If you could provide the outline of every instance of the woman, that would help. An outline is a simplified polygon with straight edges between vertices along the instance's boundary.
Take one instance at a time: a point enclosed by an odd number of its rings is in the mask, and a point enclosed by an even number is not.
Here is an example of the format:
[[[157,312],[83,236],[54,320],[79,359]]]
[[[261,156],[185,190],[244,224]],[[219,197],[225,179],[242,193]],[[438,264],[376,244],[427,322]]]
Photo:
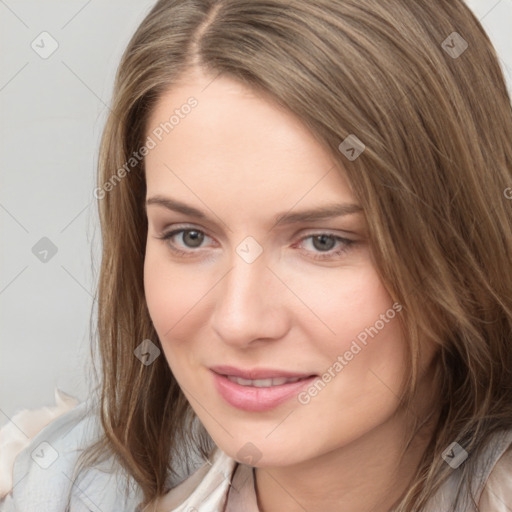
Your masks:
[[[70,503],[89,500],[102,510],[135,509],[167,511],[285,511],[308,510],[365,512],[410,511],[505,511],[512,503],[512,284],[512,211],[508,191],[512,185],[512,108],[495,51],[480,24],[462,1],[282,1],[276,0],[160,1],[143,21],[126,50],[117,75],[112,106],[102,143],[97,196],[103,235],[103,257],[99,288],[99,343],[103,373],[98,413],[103,427],[96,444],[88,441],[68,485]],[[113,506],[96,498],[99,479],[90,477],[94,463],[110,464],[105,475],[123,474],[127,487],[108,487]]]

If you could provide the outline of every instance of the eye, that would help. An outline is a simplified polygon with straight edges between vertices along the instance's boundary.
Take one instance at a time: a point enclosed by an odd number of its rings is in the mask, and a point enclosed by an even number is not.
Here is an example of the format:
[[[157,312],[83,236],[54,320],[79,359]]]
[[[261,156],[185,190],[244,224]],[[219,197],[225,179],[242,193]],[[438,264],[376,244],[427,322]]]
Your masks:
[[[350,249],[356,242],[352,240],[328,233],[315,233],[302,238],[299,242],[302,242],[309,240],[312,242],[306,245],[312,246],[313,250],[305,251],[309,253],[313,252],[312,258],[318,260],[330,260],[340,256],[349,251]],[[333,248],[337,246],[337,250]]]
[[[186,229],[182,228],[180,229],[176,229],[156,237],[161,240],[168,241],[168,245],[171,250],[177,254],[188,256],[197,251],[193,250],[199,248],[205,239],[206,238],[210,238],[201,230],[193,228],[188,228]],[[192,250],[183,250],[176,246],[176,242],[172,239],[176,238],[180,239],[184,247]],[[181,238],[177,236],[181,234]]]
[[[302,248],[302,252],[312,259],[323,261],[332,260],[341,257],[353,247],[357,242],[352,240],[329,233],[315,233],[301,238],[298,243],[291,246]],[[172,252],[180,256],[196,256],[200,251],[194,249],[201,249],[204,241],[211,238],[202,230],[191,227],[187,228],[183,228],[175,229],[156,237],[167,242],[167,245]],[[181,239],[181,249],[176,242]],[[303,248],[305,245],[309,247],[305,251]]]

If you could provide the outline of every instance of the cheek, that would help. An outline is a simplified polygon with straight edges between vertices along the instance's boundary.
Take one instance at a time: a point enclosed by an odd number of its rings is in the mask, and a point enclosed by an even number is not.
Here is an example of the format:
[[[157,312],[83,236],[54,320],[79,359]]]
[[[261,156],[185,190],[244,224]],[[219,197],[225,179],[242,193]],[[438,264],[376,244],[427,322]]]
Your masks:
[[[147,249],[144,268],[144,285],[146,301],[149,313],[163,350],[164,356],[173,372],[175,368],[173,352],[167,340],[175,331],[180,319],[185,315],[187,299],[186,295],[191,293],[191,287],[185,285],[179,273],[175,272],[171,274],[167,265],[158,258],[151,249]]]
[[[310,350],[324,361],[324,366],[317,368],[332,392],[322,394],[316,402],[317,406],[328,407],[333,393],[339,401],[355,411],[362,402],[373,408],[380,402],[384,405],[388,397],[393,403],[395,395],[400,392],[408,359],[407,345],[399,319],[402,306],[394,301],[385,288],[374,267],[370,265],[362,265],[327,277],[321,276],[317,279],[304,279],[300,291],[315,315],[310,314],[296,317],[310,342]],[[304,400],[317,395],[314,388],[309,396],[305,396]]]
[[[198,310],[197,306],[200,301],[207,293],[210,287],[206,279],[194,279],[193,275],[185,270],[183,265],[178,266],[167,260],[154,249],[148,248],[145,259],[144,270],[144,284],[146,301],[152,321],[159,335],[180,332],[184,326],[189,325],[190,318],[194,318],[194,309]]]
[[[218,279],[208,273],[203,273],[199,277],[197,271],[192,270],[192,266],[174,264],[160,252],[158,248],[148,247],[146,254],[144,268],[144,284],[146,300],[149,313],[162,347],[164,355],[171,369],[178,380],[182,380],[182,372],[187,368],[198,366],[198,351],[193,349],[200,336],[201,330],[206,326],[205,317],[208,313],[207,296]]]
[[[301,338],[308,340],[309,349],[329,365],[346,353],[352,365],[368,364],[379,365],[385,360],[389,361],[391,352],[395,360],[403,348],[401,333],[392,300],[372,265],[365,260],[361,264],[338,269],[321,268],[304,272],[292,271],[289,266],[278,269],[282,281],[277,284],[273,294],[276,305],[288,319],[290,328],[302,332]],[[158,248],[148,243],[144,269],[144,282],[146,299],[150,315],[170,365],[179,357],[193,358],[195,340],[202,338],[201,331],[207,329],[209,316],[214,313],[216,301],[210,298],[216,293],[215,286],[219,279],[218,272],[200,272],[193,265],[173,264]],[[291,295],[287,287],[294,291]]]
[[[308,338],[315,340],[329,353],[336,353],[349,349],[352,340],[359,338],[363,344],[365,340],[371,339],[371,335],[389,333],[394,339],[398,333],[397,310],[402,308],[397,304],[393,309],[393,300],[383,285],[381,280],[374,267],[368,264],[362,264],[357,267],[338,269],[331,273],[325,271],[315,276],[310,274],[302,276],[294,275],[294,290],[309,310],[302,315],[297,315],[296,319],[309,334]]]

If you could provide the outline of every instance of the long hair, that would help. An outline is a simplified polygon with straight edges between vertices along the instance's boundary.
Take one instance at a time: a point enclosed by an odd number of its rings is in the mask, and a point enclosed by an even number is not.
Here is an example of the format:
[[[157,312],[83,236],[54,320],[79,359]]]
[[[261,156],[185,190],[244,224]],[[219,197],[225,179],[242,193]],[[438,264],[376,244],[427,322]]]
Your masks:
[[[144,158],[134,157],[147,142],[149,117],[157,101],[191,66],[198,66],[214,78],[222,74],[268,96],[297,116],[344,169],[367,219],[376,268],[391,296],[402,305],[401,323],[409,345],[410,359],[402,403],[409,404],[415,392],[423,344],[427,339],[438,345],[437,370],[440,381],[439,414],[433,435],[410,486],[396,510],[403,512],[421,509],[453,471],[440,455],[453,442],[458,442],[470,455],[459,469],[463,482],[469,481],[479,454],[494,433],[512,427],[512,199],[512,107],[497,54],[482,26],[462,0],[158,0],[136,31],[122,58],[115,81],[111,108],[100,147],[97,196],[102,234],[103,249],[98,289],[98,342],[101,361],[100,414],[104,435],[86,454],[92,460],[112,453],[142,490],[146,504],[168,491],[168,476],[179,461],[179,446],[190,441],[190,408],[163,356],[146,366],[133,353],[145,339],[160,345],[144,299],[143,272],[146,237]],[[364,150],[355,160],[340,149],[357,140],[364,144]],[[205,455],[212,449],[206,434],[193,441]]]

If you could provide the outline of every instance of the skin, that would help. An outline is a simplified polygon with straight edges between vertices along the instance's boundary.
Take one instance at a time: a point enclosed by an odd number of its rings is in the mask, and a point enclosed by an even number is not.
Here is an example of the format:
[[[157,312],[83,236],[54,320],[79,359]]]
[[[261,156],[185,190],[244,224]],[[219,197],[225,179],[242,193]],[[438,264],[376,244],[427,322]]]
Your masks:
[[[274,368],[320,375],[348,350],[354,338],[392,308],[393,302],[374,266],[364,213],[290,225],[273,225],[276,214],[318,207],[327,203],[357,203],[342,168],[295,116],[237,82],[225,77],[212,78],[195,69],[161,97],[149,120],[148,134],[193,95],[199,103],[146,157],[147,197],[168,196],[206,212],[207,220],[168,210],[159,204],[147,205],[148,231],[144,275],[147,304],[169,365],[190,403],[217,445],[233,459],[248,441],[257,447],[260,457],[256,464],[256,487],[260,511],[387,511],[406,489],[430,434],[428,429],[415,439],[403,460],[398,459],[413,416],[423,417],[432,405],[432,351],[426,351],[421,366],[419,395],[413,411],[400,409],[398,397],[407,363],[407,343],[396,316],[305,406],[294,398],[266,412],[247,412],[231,406],[217,393],[209,367],[222,364],[245,368]],[[264,250],[254,262],[248,263],[235,252],[238,245],[250,235]],[[335,241],[324,250],[310,236],[325,233],[355,241],[341,254],[333,254],[345,244]],[[157,237],[176,228],[198,230],[206,235],[198,248],[185,231],[166,241]],[[173,245],[189,255],[174,254]],[[330,254],[330,260],[314,259]]]

